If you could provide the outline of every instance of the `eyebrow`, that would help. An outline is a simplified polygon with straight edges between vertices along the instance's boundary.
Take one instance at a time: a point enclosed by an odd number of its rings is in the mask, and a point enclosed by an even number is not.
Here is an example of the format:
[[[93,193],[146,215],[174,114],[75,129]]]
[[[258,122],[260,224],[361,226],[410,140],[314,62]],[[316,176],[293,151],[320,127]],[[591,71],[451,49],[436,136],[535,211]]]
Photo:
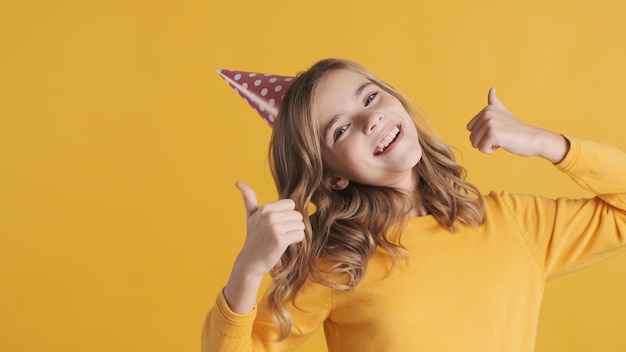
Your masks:
[[[373,85],[374,83],[370,81],[368,81],[364,83],[355,91],[355,97],[358,98],[362,93],[365,88],[370,85]]]
[[[324,139],[327,139],[331,128],[336,122],[339,118],[340,117],[339,115],[335,115],[328,123],[324,129]],[[369,80],[358,87],[355,92],[354,96],[357,98],[361,95],[364,89],[369,86],[375,84]]]

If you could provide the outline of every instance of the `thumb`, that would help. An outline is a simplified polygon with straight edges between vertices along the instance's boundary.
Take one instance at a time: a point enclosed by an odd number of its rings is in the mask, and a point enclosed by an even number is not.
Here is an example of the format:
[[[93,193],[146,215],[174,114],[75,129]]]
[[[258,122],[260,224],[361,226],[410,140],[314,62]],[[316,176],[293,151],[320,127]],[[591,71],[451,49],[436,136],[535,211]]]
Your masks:
[[[252,215],[259,208],[257,199],[254,190],[246,184],[242,182],[236,182],[235,185],[240,191],[242,195],[246,211],[248,217]]]
[[[496,89],[495,87],[491,87],[488,94],[488,104],[508,111],[506,108],[498,98],[496,94]]]

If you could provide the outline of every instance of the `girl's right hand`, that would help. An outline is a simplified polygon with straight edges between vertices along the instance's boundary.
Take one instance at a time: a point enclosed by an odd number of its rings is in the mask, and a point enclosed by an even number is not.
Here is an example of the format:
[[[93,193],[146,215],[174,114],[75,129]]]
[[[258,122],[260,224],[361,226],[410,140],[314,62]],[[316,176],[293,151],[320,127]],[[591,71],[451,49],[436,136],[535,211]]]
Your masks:
[[[302,214],[295,210],[295,202],[290,199],[282,199],[259,207],[255,192],[245,183],[237,182],[236,187],[241,191],[247,215],[247,233],[244,245],[236,260],[236,266],[246,271],[250,275],[265,275],[278,261],[289,245],[303,240],[305,227]]]
[[[242,193],[247,216],[247,233],[244,245],[236,259],[229,279],[223,291],[225,299],[232,311],[242,314],[252,311],[254,307],[263,276],[276,264],[289,245],[303,240],[305,227],[302,214],[295,210],[295,202],[290,199],[283,199],[259,207],[255,193],[250,187],[241,182],[237,182],[236,186]]]

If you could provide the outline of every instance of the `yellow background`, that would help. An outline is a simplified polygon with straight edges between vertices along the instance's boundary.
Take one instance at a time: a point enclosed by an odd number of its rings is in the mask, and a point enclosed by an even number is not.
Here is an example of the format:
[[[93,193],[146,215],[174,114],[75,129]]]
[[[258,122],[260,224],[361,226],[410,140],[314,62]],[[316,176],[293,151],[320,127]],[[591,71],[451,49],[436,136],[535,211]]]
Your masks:
[[[460,161],[468,168],[470,179],[482,189],[537,193],[548,196],[588,196],[542,160],[517,158],[500,151],[491,157],[470,149],[464,124],[485,105],[488,87],[497,86],[500,98],[522,121],[606,142],[626,150],[624,135],[626,64],[626,3],[620,0],[438,1],[365,1],[361,0],[273,1],[189,1],[29,1],[3,0],[0,11],[0,351],[198,351],[202,320],[224,283],[245,235],[244,208],[234,182],[241,179],[255,188],[262,203],[276,199],[266,157],[270,129],[214,72],[220,68],[292,75],[324,57],[342,57],[359,61],[401,90],[429,113],[441,135],[458,150]],[[623,351],[626,320],[626,259],[625,255],[548,284],[538,338],[538,351]],[[319,333],[302,351],[324,351],[323,336]]]

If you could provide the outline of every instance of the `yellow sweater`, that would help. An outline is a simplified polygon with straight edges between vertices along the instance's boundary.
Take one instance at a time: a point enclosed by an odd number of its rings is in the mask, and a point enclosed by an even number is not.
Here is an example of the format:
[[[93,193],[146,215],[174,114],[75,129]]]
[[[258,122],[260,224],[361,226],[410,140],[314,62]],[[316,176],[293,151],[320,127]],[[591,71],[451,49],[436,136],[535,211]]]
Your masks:
[[[285,341],[273,343],[277,335],[266,307],[260,302],[251,313],[240,315],[230,311],[222,293],[207,317],[203,331],[203,351],[289,351],[295,349],[323,323],[329,351],[481,351],[533,351],[541,300],[546,280],[598,262],[626,249],[626,155],[610,146],[569,137],[571,147],[566,158],[556,166],[583,187],[598,195],[591,199],[548,199],[535,196],[503,193],[485,195],[486,219],[484,225],[476,228],[460,225],[458,231],[451,232],[441,227],[432,216],[411,218],[400,240],[409,255],[409,260],[399,263],[389,275],[389,259],[384,251],[378,251],[370,261],[363,281],[352,291],[338,291],[309,281],[295,300],[298,308],[291,307],[292,316],[300,330],[295,329]]]

